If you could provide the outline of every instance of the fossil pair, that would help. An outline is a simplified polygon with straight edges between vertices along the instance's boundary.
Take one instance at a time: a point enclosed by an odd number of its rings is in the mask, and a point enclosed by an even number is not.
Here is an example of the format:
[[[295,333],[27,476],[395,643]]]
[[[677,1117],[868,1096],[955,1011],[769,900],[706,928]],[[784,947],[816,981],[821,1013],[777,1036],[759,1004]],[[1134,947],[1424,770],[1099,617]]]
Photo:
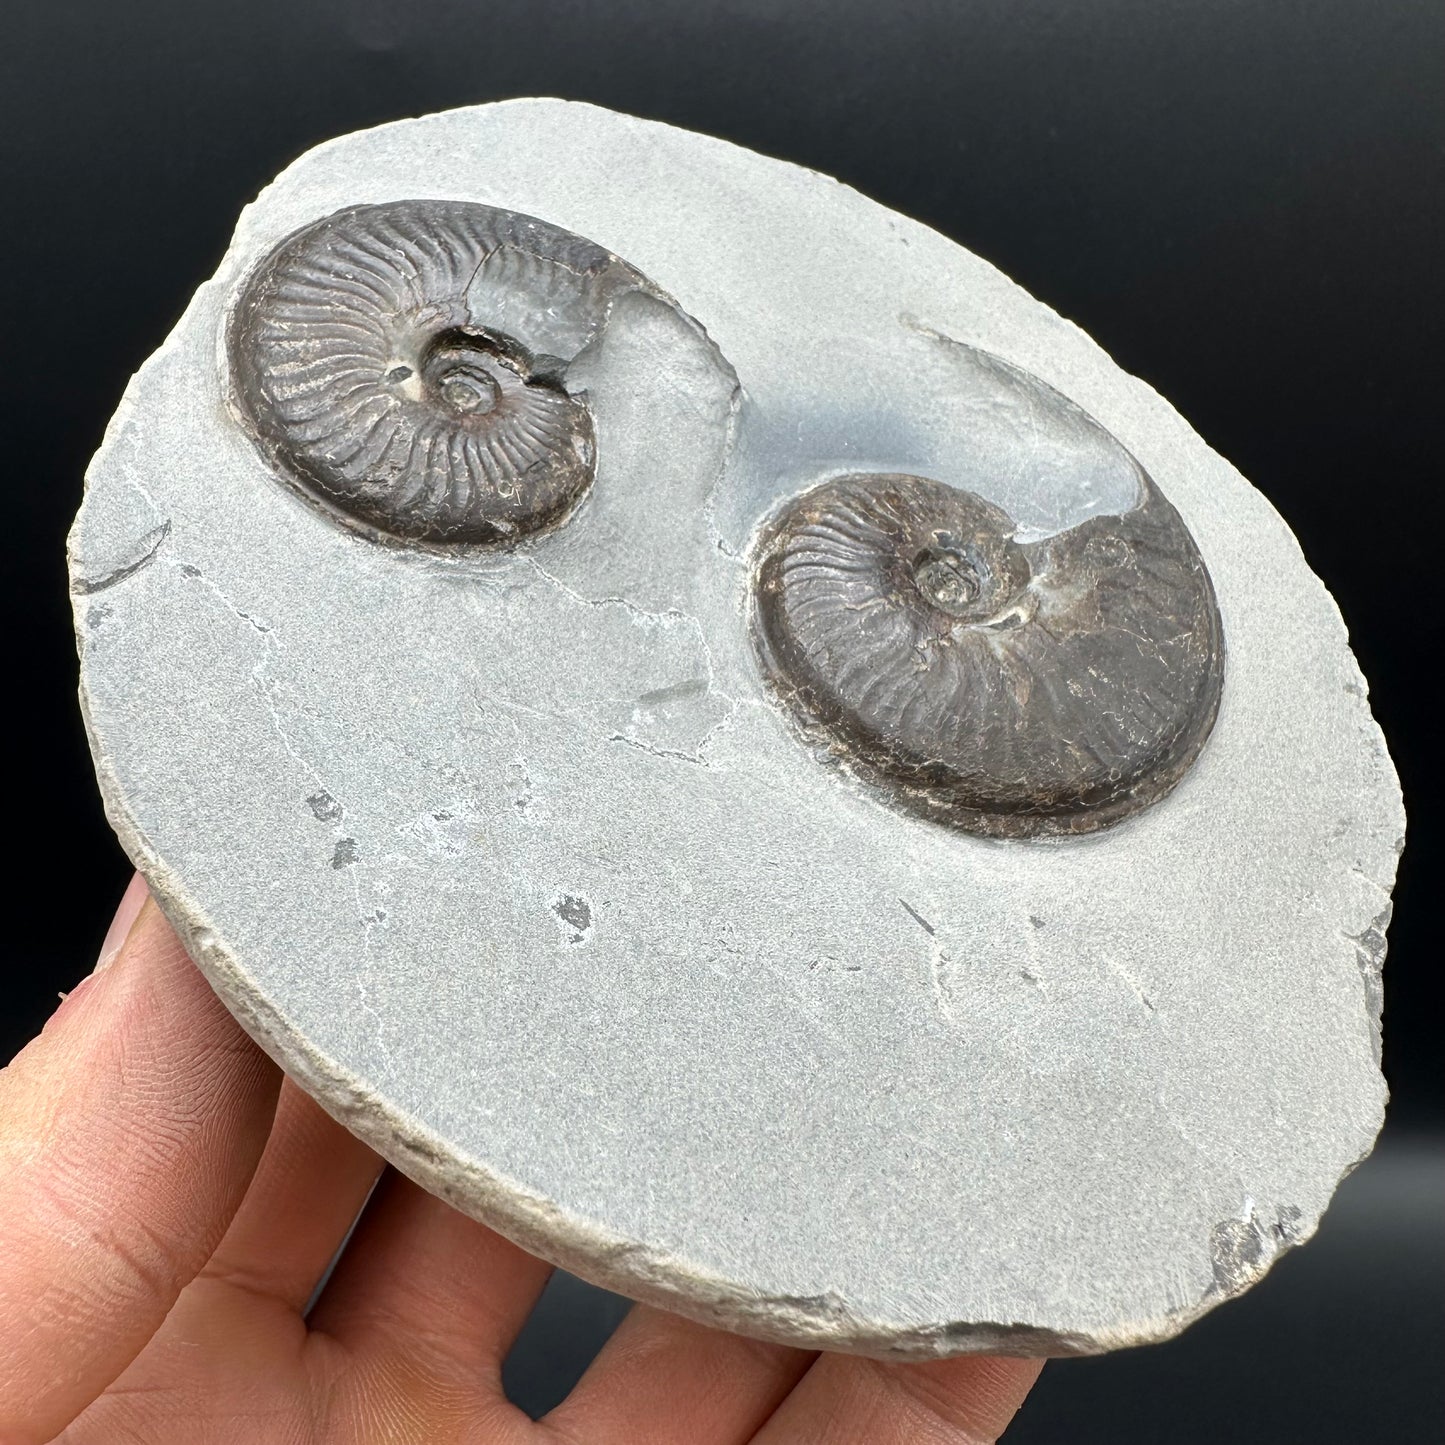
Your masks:
[[[1203,748],[1219,707],[1225,648],[1211,580],[1184,521],[1138,464],[1133,506],[1091,513],[1048,535],[1025,535],[1005,510],[980,495],[923,476],[858,472],[822,478],[777,505],[757,529],[751,560],[751,633],[762,670],[801,734],[894,801],[966,831],[1005,838],[1082,833],[1115,823],[1167,795]],[[467,202],[420,200],[350,208],[319,220],[281,242],[251,275],[232,314],[228,343],[237,411],[276,473],[309,500],[378,544],[445,552],[524,545],[528,536],[566,525],[597,478],[598,440],[576,363],[600,335],[613,302],[630,291],[662,294],[642,274],[598,245],[537,219]]]

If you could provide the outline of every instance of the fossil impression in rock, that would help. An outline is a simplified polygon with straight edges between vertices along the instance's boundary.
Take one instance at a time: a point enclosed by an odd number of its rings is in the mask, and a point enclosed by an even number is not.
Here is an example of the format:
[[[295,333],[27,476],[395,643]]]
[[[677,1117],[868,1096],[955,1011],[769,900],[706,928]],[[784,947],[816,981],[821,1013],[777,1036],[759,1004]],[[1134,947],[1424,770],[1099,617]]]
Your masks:
[[[244,212],[224,262],[132,384],[89,474],[70,549],[83,704],[107,815],[199,966],[245,1027],[306,1091],[411,1178],[535,1252],[595,1282],[709,1323],[796,1345],[915,1359],[973,1351],[1090,1353],[1170,1337],[1313,1233],[1337,1183],[1371,1148],[1386,1096],[1378,1064],[1383,937],[1403,820],[1397,783],[1335,606],[1273,508],[1155,393],[983,260],[828,179],[705,137],[563,101],[521,101],[430,116],[333,141],[297,161]]]

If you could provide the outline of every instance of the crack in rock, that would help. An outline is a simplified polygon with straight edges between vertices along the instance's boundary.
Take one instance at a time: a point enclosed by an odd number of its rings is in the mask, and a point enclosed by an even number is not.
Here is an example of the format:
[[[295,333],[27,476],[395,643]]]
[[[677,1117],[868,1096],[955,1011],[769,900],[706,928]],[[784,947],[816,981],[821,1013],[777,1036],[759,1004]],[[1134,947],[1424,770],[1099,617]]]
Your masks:
[[[1131,972],[1110,955],[1105,960],[1108,970],[1124,984],[1139,1005],[1151,1015],[1156,1012],[1156,1006],[1144,991],[1141,985]]]
[[[605,727],[604,741],[620,742],[656,757],[707,766],[707,752],[721,736],[731,729],[740,710],[756,700],[738,697],[718,685],[716,660],[700,618],[676,606],[658,610],[644,608],[622,593],[593,597],[580,592],[528,554],[521,557],[539,579],[577,606],[593,609],[619,608],[640,627],[688,632],[703,670],[626,697],[592,698],[568,709],[543,711],[514,700],[491,694],[487,700],[520,712],[572,723],[584,722]],[[682,706],[690,712],[699,710],[712,698],[723,704],[723,715],[708,723],[690,747],[653,741],[637,733],[654,729],[673,734],[688,731],[687,720],[667,711]],[[601,715],[610,703],[632,708],[632,724],[621,725]],[[652,711],[663,709],[660,722]]]
[[[1382,1062],[1382,1023],[1384,1000],[1383,971],[1387,950],[1387,930],[1392,914],[1392,905],[1387,903],[1367,928],[1356,934],[1342,931],[1342,936],[1355,947],[1356,962],[1362,978],[1373,1057],[1377,1066]]]
[[[70,590],[81,595],[90,595],[103,591],[135,576],[153,562],[172,531],[172,522],[168,519],[144,534],[136,544],[135,553],[131,559],[112,568],[96,578],[74,577]]]
[[[955,1023],[953,988],[951,980],[952,960],[945,951],[941,941],[935,939],[930,949],[930,981],[938,1012],[950,1024]]]

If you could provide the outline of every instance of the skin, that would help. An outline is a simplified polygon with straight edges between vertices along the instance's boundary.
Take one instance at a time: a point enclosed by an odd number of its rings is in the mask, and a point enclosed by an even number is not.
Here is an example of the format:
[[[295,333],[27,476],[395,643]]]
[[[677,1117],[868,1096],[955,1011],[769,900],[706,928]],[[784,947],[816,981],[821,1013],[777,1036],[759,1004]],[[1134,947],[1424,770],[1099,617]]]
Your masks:
[[[0,1079],[0,1445],[408,1445],[671,1445],[796,1445],[823,1440],[832,1445],[973,1445],[998,1439],[1038,1374],[1039,1361],[977,1356],[900,1366],[758,1343],[636,1305],[565,1402],[535,1423],[503,1397],[501,1363],[547,1280],[550,1267],[399,1177],[283,1077],[226,1013],[137,879],[127,891],[98,963]],[[307,1310],[319,1280],[359,1214],[356,1230],[326,1287]]]

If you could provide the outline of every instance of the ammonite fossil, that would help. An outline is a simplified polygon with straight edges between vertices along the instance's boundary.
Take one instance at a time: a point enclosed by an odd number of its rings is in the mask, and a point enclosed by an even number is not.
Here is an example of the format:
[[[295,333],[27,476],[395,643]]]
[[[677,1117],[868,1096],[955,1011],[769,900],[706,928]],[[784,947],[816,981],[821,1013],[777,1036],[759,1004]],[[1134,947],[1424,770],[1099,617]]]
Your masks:
[[[473,544],[505,541],[554,523],[578,501],[595,476],[595,436],[585,399],[568,391],[567,367],[596,336],[617,293],[646,285],[638,273],[600,246],[543,221],[482,205],[444,200],[420,200],[354,207],[323,218],[281,242],[253,273],[234,310],[228,335],[236,408],[279,474],[340,517],[368,531],[424,544]]]
[[[1020,542],[1008,513],[975,494],[911,475],[849,475],[822,484],[789,501],[762,536],[756,578],[756,631],[765,667],[777,690],[808,723],[821,727],[836,750],[916,807],[975,832],[1001,836],[1086,832],[1112,823],[1168,793],[1198,754],[1216,718],[1223,671],[1222,632],[1210,579],[1192,539],[1176,511],[1140,471],[1140,504],[1122,515],[1095,515],[1040,541]]]

